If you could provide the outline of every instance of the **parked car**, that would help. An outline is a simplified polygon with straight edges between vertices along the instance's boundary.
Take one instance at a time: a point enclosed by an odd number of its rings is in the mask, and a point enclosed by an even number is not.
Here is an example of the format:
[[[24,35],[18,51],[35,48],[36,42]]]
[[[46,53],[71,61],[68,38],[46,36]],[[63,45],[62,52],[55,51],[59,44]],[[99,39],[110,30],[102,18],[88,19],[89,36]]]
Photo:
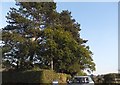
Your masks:
[[[74,76],[72,80],[68,81],[68,85],[94,85],[94,83],[90,76]]]

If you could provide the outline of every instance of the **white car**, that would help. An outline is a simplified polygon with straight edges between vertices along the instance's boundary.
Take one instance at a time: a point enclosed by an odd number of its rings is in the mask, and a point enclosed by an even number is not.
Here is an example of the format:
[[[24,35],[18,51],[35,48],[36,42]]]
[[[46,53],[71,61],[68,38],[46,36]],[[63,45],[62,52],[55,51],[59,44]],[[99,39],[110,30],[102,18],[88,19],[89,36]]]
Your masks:
[[[67,85],[94,85],[94,83],[90,76],[74,76],[72,80],[68,82],[70,83]]]
[[[58,81],[56,80],[55,79],[52,83],[54,84],[51,85],[58,85]]]

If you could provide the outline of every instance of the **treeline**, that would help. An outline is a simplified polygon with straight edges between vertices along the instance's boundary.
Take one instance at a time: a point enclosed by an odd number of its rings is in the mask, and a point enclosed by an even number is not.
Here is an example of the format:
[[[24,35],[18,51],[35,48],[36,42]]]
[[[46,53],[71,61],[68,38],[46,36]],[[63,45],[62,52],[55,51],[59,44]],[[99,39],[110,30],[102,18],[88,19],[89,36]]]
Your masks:
[[[106,83],[109,84],[107,83],[111,84],[120,83],[120,74],[118,73],[112,73],[103,75],[92,76],[92,77],[95,83],[97,84],[101,84],[104,83],[102,84]]]

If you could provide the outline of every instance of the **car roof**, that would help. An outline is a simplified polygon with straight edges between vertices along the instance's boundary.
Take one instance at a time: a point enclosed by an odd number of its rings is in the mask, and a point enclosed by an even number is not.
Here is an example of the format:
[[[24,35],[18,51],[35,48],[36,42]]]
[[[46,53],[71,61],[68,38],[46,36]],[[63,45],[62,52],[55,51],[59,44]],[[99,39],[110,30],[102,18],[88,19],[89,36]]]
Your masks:
[[[90,76],[74,76],[74,78],[85,78]]]

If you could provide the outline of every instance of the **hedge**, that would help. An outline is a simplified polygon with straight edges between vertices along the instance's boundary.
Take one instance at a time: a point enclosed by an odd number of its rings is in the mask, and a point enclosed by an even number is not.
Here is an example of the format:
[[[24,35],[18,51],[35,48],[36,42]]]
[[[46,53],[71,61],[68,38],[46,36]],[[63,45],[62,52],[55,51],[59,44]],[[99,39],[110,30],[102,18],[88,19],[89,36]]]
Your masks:
[[[51,84],[53,80],[56,80],[60,83],[66,83],[67,76],[68,77],[70,77],[70,75],[65,74],[61,73],[57,73],[51,70],[36,70],[38,71],[32,70],[28,70],[30,71],[3,71],[2,74],[2,82],[3,84],[8,83],[39,83],[46,84],[44,83],[49,84]]]

